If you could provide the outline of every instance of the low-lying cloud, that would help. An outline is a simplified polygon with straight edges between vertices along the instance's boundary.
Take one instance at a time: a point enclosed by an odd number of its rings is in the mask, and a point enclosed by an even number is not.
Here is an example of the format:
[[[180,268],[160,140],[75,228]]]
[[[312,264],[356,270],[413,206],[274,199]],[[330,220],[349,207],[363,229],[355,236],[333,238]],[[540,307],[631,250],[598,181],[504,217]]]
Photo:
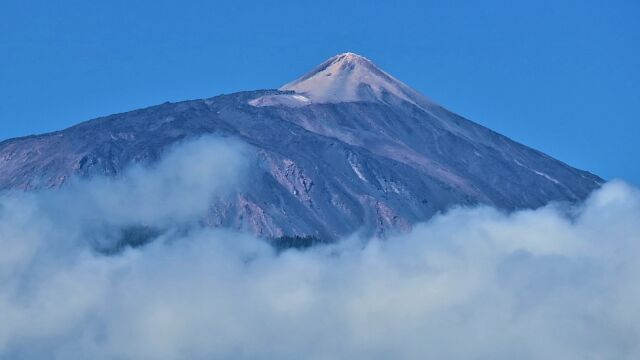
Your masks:
[[[31,194],[6,194],[0,198],[0,358],[21,359],[381,359],[635,359],[640,358],[640,191],[620,181],[609,182],[578,208],[568,210],[554,206],[508,214],[490,208],[456,209],[415,227],[411,233],[384,240],[344,239],[338,243],[278,253],[263,241],[237,231],[201,228],[193,219],[207,209],[210,197],[238,185],[247,170],[247,156],[242,145],[229,141],[203,139],[176,149],[154,168],[135,168],[119,180],[98,179],[71,185],[62,191]],[[111,227],[138,225],[163,227],[157,241],[110,257],[95,251],[94,245],[112,241]]]

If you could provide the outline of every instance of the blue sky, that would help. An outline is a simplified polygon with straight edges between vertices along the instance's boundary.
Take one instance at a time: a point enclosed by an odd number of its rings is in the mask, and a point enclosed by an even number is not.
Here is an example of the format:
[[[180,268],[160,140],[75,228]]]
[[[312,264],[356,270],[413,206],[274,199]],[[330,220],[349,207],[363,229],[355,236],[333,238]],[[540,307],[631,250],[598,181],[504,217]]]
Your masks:
[[[25,1],[3,0],[0,4],[0,139],[57,130],[95,117],[170,101],[198,98],[249,89],[274,88],[295,78],[332,55],[349,50],[367,56],[382,68],[453,111],[577,167],[586,169],[606,178],[622,178],[640,185],[640,121],[640,4],[637,0],[597,1],[348,1],[91,1]]]

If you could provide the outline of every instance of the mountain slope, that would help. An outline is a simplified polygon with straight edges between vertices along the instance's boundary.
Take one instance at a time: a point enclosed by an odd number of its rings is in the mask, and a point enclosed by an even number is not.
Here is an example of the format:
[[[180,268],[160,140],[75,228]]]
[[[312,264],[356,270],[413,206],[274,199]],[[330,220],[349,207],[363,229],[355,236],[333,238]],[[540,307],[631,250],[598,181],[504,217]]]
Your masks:
[[[371,61],[348,52],[329,59],[308,74],[276,90],[244,92],[206,99],[164,104],[92,120],[59,132],[0,142],[0,189],[32,189],[61,187],[71,177],[115,176],[131,163],[154,163],[172,143],[206,134],[235,137],[249,144],[257,156],[258,169],[248,189],[214,201],[205,219],[209,225],[243,228],[266,237],[305,235],[326,239],[332,239],[360,230],[381,235],[388,231],[408,229],[413,223],[425,220],[438,212],[457,205],[487,204],[508,210],[539,207],[551,201],[580,201],[603,182],[598,176],[573,168],[538,151],[531,149],[457,115],[432,102],[378,68]]]

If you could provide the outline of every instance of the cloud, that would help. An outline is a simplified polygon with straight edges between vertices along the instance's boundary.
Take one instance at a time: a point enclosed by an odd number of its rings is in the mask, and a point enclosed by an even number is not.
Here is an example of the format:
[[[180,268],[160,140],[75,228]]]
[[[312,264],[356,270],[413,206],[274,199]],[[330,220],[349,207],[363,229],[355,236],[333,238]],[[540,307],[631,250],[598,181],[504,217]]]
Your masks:
[[[0,206],[0,358],[25,359],[257,359],[374,359],[407,358],[463,359],[476,358],[505,359],[637,359],[640,355],[640,261],[640,191],[620,181],[609,182],[578,208],[568,209],[555,206],[509,214],[485,207],[453,210],[415,227],[412,232],[385,240],[348,238],[334,244],[278,253],[258,238],[229,230],[203,228],[191,220],[207,208],[209,197],[232,189],[247,173],[248,156],[242,145],[229,141],[204,139],[175,149],[163,162],[151,169],[137,168],[118,180],[96,180],[72,185],[63,191],[2,196]],[[91,244],[112,241],[111,227],[135,224],[159,226],[164,230],[153,243],[108,257],[94,250]]]

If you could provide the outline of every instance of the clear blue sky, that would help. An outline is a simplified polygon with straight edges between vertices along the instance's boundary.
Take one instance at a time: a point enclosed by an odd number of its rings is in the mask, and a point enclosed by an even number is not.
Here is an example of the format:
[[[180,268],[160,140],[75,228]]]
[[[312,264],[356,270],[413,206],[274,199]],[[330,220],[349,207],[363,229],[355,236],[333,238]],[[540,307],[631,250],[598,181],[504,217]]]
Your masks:
[[[364,55],[401,80],[450,109],[521,142],[541,150],[564,161],[607,178],[620,177],[640,185],[640,0],[484,1],[154,1],[31,1],[1,0],[0,5],[0,139],[60,129],[91,118],[170,101],[207,97],[242,90],[279,87],[336,53],[351,51]]]

